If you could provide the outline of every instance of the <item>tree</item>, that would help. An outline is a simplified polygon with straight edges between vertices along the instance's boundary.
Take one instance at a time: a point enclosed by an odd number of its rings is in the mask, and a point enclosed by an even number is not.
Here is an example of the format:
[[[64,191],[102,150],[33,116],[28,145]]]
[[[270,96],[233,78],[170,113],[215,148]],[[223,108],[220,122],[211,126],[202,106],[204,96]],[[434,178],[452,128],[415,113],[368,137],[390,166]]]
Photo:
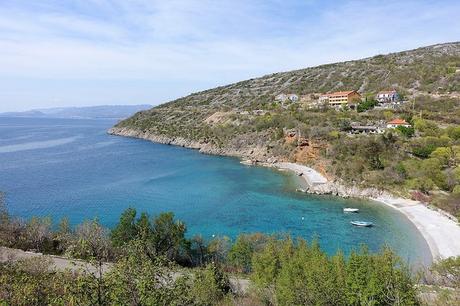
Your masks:
[[[224,264],[226,261],[230,247],[230,240],[228,237],[224,236],[225,237],[217,237],[209,242],[208,245],[207,250],[210,257],[210,261],[211,261],[217,264]]]
[[[192,279],[192,284],[190,293],[191,299],[197,305],[214,305],[218,301],[222,300],[231,290],[230,282],[228,277],[216,264],[212,263],[205,267],[205,269],[199,270],[195,273]]]
[[[127,254],[121,258],[107,274],[105,278],[110,288],[110,300],[113,305],[178,305],[187,304],[183,299],[189,295],[190,288],[178,286],[172,265],[163,257],[159,256],[152,259],[148,257],[143,250],[142,241],[135,239],[130,242],[127,246]]]
[[[136,222],[136,229],[137,235],[140,240],[145,242],[146,241],[150,239],[152,234],[152,227],[148,213],[142,212],[138,220]]]
[[[454,139],[455,140],[459,140],[460,138],[460,126],[449,126],[446,130],[446,131],[450,138]]]
[[[9,218],[9,216],[6,205],[5,199],[5,195],[4,193],[0,191],[0,222],[4,220],[2,219]]]
[[[438,160],[443,167],[447,167],[453,162],[454,156],[455,156],[453,151],[452,148],[448,147],[438,147],[430,154],[430,158],[434,158]]]
[[[90,304],[97,305],[104,305],[108,304],[109,294],[110,289],[103,276],[105,269],[105,263],[113,259],[113,253],[107,229],[101,226],[96,219],[91,221],[86,221],[77,227],[74,240],[71,245],[67,250],[72,256],[86,260],[91,264],[86,272],[78,276],[76,282],[79,292],[81,292],[90,299]]]
[[[190,240],[191,244],[191,249],[192,261],[194,261],[194,264],[199,266],[203,266],[206,261],[206,258],[208,254],[207,251],[207,247],[205,242],[202,236],[200,235],[196,235]]]
[[[384,117],[386,121],[390,121],[394,116],[394,114],[391,110],[387,110],[383,112]]]
[[[438,137],[427,136],[429,137],[418,138],[413,140],[410,145],[412,149],[412,153],[418,157],[424,158],[428,158],[433,151],[437,149],[436,148],[440,147],[444,147],[449,145],[449,140],[442,137],[438,138]]]
[[[423,136],[438,136],[439,134],[439,128],[436,123],[433,122],[428,120],[420,119],[415,119],[414,122],[414,126],[415,130],[421,134]]]
[[[65,252],[70,245],[71,245],[73,236],[73,232],[70,226],[69,221],[67,218],[62,218],[58,225],[58,229],[54,234],[54,240],[57,244],[55,248],[55,251],[60,254]]]
[[[234,266],[240,271],[246,273],[250,271],[251,267],[251,262],[254,249],[252,245],[247,236],[243,235],[239,235],[236,241],[232,246],[228,254],[228,260],[230,264]]]
[[[280,260],[279,255],[277,249],[277,244],[275,240],[270,240],[262,251],[254,254],[252,261],[253,272],[251,276],[251,279],[257,287],[262,288],[266,288],[270,290],[274,285],[279,272],[280,266]]]
[[[8,212],[6,206],[5,200],[3,192],[0,192],[0,244],[4,246],[11,247],[23,247],[22,243],[21,238],[23,238],[25,225],[23,224],[22,220],[15,218],[11,217]]]
[[[26,242],[26,245],[35,250],[42,251],[46,250],[46,243],[51,241],[51,218],[43,218],[33,217],[27,222],[24,233],[24,238]]]
[[[314,241],[309,247],[303,239],[299,239],[295,245],[288,239],[280,242],[271,242],[261,251],[254,254],[252,279],[261,296],[270,303],[281,305],[417,305],[416,291],[409,271],[400,260],[387,248],[377,254],[370,254],[364,246],[359,252],[353,251],[346,260],[341,252],[332,257],[327,256],[320,248],[318,242]]]
[[[183,245],[184,245],[186,228],[185,224],[180,221],[174,220],[174,214],[171,212],[167,213],[163,213],[159,215],[155,218],[153,222],[152,233],[152,243],[154,251],[156,255],[162,255],[166,257],[171,260],[177,259]]]
[[[432,179],[425,177],[419,177],[421,178],[416,178],[408,180],[407,182],[407,186],[411,189],[419,190],[424,193],[427,194],[432,190],[434,189],[435,185],[435,184]]]
[[[371,98],[368,99],[366,96],[366,100],[363,102],[359,103],[357,109],[358,113],[366,111],[375,107],[378,103],[375,99]]]
[[[114,246],[118,247],[122,246],[127,243],[134,239],[137,235],[137,230],[135,222],[136,216],[136,210],[133,208],[129,208],[124,211],[120,217],[118,224],[113,229],[111,233],[111,240]]]
[[[446,190],[447,189],[447,176],[442,170],[443,167],[441,162],[438,159],[430,158],[429,159],[423,160],[421,164],[424,177],[431,178],[431,180],[435,183],[438,188]]]
[[[54,270],[51,260],[43,257],[33,257],[28,259],[14,260],[0,263],[0,304],[5,305],[89,305],[90,303],[80,296],[75,295],[75,279],[73,274],[67,271],[60,271]]]
[[[408,138],[410,138],[414,136],[415,132],[414,128],[412,127],[399,126],[396,128],[396,132],[397,131],[405,137]]]

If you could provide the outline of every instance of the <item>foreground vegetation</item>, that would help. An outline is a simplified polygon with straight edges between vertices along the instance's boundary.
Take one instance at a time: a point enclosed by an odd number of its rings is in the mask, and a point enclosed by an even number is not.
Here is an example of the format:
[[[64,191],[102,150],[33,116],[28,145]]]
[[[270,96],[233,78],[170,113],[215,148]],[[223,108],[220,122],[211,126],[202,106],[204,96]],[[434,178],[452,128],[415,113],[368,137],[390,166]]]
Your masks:
[[[370,187],[387,190],[396,194],[436,205],[455,216],[460,217],[460,64],[460,43],[452,43],[354,61],[320,66],[296,71],[274,74],[194,94],[139,113],[119,123],[117,128],[125,128],[149,135],[157,135],[173,139],[180,138],[200,143],[201,147],[212,146],[216,154],[229,154],[255,160],[285,160],[312,166],[330,178],[350,186]],[[279,93],[294,93],[315,98],[320,92],[359,89],[367,100],[358,107],[358,112],[347,110],[338,111],[325,107],[312,110],[306,101],[282,106],[274,100]],[[382,135],[348,135],[352,123],[367,125],[381,125],[394,118],[402,118],[409,122],[413,128],[400,128],[388,131]],[[378,91],[395,88],[407,102],[399,108],[391,110],[373,109],[376,103],[373,99]]]
[[[173,213],[164,213],[152,218],[144,213],[137,215],[135,209],[127,209],[122,215],[118,224],[110,231],[99,224],[97,220],[87,221],[72,230],[64,219],[54,231],[48,218],[32,218],[27,223],[11,216],[3,209],[0,218],[0,244],[7,247],[63,255],[72,258],[79,258],[92,263],[94,269],[56,269],[48,257],[21,260],[4,258],[0,266],[0,302],[6,305],[419,305],[423,300],[419,295],[424,292],[415,284],[417,280],[405,264],[387,248],[376,254],[370,254],[364,246],[345,257],[340,251],[332,257],[324,253],[316,241],[309,244],[302,239],[293,240],[289,237],[268,236],[261,234],[241,234],[233,243],[227,238],[217,238],[206,242],[200,237],[186,238],[186,225],[174,218]],[[454,291],[460,287],[460,259],[442,262],[430,275],[429,283],[446,285]],[[250,280],[250,287],[238,288],[243,282],[234,281],[232,286],[230,279],[235,276]],[[441,295],[444,303],[456,303],[451,291]]]

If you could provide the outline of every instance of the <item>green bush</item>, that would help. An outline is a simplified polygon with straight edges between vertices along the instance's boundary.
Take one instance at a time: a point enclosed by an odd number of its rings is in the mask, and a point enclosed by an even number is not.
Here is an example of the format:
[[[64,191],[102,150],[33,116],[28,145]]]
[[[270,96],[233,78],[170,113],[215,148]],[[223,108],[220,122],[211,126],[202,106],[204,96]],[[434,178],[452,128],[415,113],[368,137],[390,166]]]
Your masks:
[[[357,107],[357,111],[360,112],[358,113],[366,111],[375,107],[378,103],[376,100],[372,99],[367,99],[366,97],[366,101],[359,103]]]
[[[310,247],[305,241],[300,240],[295,244],[290,240],[269,243],[265,249],[255,255],[253,259],[253,271],[252,279],[257,289],[265,295],[265,300],[275,300],[278,305],[382,305],[418,305],[416,291],[409,271],[397,257],[390,250],[384,249],[380,254],[370,254],[365,247],[358,252],[352,252],[349,258],[345,258],[340,252],[331,258],[320,250],[319,246],[315,241]]]
[[[396,129],[396,131],[397,131],[405,137],[408,138],[413,137],[415,133],[415,131],[413,127],[398,126]]]

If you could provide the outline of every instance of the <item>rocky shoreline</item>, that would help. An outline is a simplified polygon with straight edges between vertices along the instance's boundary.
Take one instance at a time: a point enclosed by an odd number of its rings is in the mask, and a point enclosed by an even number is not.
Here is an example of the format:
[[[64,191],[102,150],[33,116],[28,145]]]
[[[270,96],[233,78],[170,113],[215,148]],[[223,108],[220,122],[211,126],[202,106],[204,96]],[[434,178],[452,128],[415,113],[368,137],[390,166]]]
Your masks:
[[[137,138],[151,141],[157,143],[172,145],[198,150],[200,153],[214,155],[237,157],[243,160],[250,160],[252,164],[263,164],[267,163],[270,164],[278,162],[277,158],[268,153],[265,146],[255,144],[250,147],[241,148],[236,146],[232,146],[224,148],[220,148],[204,141],[194,141],[179,137],[173,138],[165,136],[153,134],[153,133],[121,127],[114,127],[108,130],[108,134],[128,137]]]
[[[113,127],[108,132],[108,134],[129,137],[147,140],[157,143],[172,145],[198,150],[200,153],[213,155],[228,156],[240,158],[245,165],[257,165],[288,170],[292,170],[298,174],[300,172],[281,166],[285,164],[276,157],[269,154],[264,147],[258,146],[243,149],[235,148],[218,148],[209,143],[194,141],[182,138],[172,138],[151,133],[127,128]],[[333,182],[329,181],[318,184],[312,183],[307,180],[307,187],[304,191],[309,194],[324,195],[333,195],[348,198],[375,198],[383,196],[391,196],[387,192],[374,188],[359,188],[355,186],[348,186],[337,180]]]

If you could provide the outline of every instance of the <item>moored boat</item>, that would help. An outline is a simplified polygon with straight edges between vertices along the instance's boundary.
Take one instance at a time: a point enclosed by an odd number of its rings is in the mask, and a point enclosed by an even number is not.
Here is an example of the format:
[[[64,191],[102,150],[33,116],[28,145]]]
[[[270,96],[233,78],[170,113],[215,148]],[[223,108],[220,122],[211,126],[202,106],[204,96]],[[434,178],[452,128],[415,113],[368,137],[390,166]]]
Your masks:
[[[369,227],[373,226],[373,223],[372,222],[360,221],[351,221],[350,223],[355,226],[364,227]]]
[[[356,213],[359,212],[359,209],[355,208],[344,208],[343,211],[346,212]]]

